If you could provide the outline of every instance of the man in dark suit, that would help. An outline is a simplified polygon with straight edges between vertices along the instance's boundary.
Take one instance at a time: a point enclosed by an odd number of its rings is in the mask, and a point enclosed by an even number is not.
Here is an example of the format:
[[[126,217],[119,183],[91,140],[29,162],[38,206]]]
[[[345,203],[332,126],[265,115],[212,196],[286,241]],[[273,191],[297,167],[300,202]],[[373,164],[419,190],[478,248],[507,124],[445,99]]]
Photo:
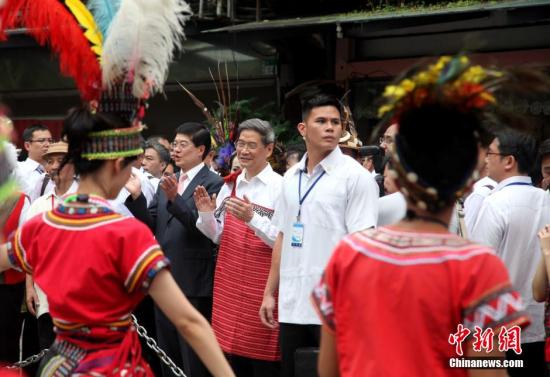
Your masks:
[[[176,281],[191,303],[210,321],[211,316],[212,302],[213,278],[215,267],[216,250],[214,244],[196,228],[198,213],[193,197],[193,192],[197,186],[204,186],[210,195],[217,194],[223,184],[223,180],[203,163],[211,148],[211,136],[206,127],[197,123],[185,123],[177,128],[173,144],[173,160],[182,171],[176,175],[164,176],[148,209],[138,182],[132,178],[126,187],[132,194],[125,203],[134,216],[148,225],[154,233],[165,254],[171,260],[171,271]],[[172,324],[157,307],[155,311],[158,344],[176,364],[183,367],[184,372],[189,376],[195,377],[208,376],[207,370],[188,344],[180,337]],[[172,377],[171,370],[163,365],[163,377]]]

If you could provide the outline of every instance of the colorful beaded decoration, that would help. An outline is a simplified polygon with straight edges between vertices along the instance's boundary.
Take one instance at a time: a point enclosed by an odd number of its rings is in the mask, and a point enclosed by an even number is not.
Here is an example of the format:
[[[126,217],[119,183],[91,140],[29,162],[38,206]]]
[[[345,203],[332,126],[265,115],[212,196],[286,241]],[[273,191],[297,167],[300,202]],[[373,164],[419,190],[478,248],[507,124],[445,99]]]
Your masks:
[[[83,148],[82,157],[91,160],[109,160],[124,157],[136,156],[143,153],[141,132],[142,126],[136,126],[134,127],[117,129],[94,132],[88,134],[89,140]]]
[[[106,200],[97,196],[91,196],[84,194],[72,194],[64,198],[63,202],[57,207],[57,211],[64,214],[75,215],[84,215],[107,214],[115,213]],[[72,205],[77,202],[79,206]]]

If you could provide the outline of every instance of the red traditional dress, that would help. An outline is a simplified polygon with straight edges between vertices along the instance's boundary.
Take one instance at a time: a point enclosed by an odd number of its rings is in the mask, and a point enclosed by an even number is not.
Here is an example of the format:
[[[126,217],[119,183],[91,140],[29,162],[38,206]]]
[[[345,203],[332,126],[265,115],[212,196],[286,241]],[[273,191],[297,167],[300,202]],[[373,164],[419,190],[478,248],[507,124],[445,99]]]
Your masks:
[[[259,311],[271,264],[272,248],[256,235],[253,229],[242,221],[225,211],[224,222],[216,268],[214,282],[212,325],[219,343],[223,351],[230,354],[255,359],[269,361],[280,361],[280,354],[278,342],[279,335],[278,330],[269,329],[260,322]],[[230,179],[226,180],[226,186],[220,191],[220,195],[231,186],[230,195],[225,198],[236,197],[237,174]],[[253,210],[258,216],[270,218],[273,214],[273,209],[263,207],[257,204],[253,204]],[[263,173],[266,177],[275,174],[268,166]],[[225,200],[219,208],[224,211]]]
[[[47,294],[57,336],[50,352],[41,365],[40,376],[93,375],[124,375],[131,376],[152,375],[147,363],[141,358],[141,347],[135,330],[131,322],[131,313],[144,296],[152,280],[158,271],[168,266],[168,262],[148,228],[133,218],[124,217],[114,212],[105,200],[95,197],[90,198],[72,195],[55,209],[33,218],[17,231],[11,242],[9,255],[13,265],[33,274],[35,280]]]
[[[502,326],[509,328],[515,325],[524,327],[530,324],[519,293],[512,289],[506,268],[492,250],[448,233],[418,233],[399,231],[391,227],[387,227],[353,234],[345,238],[336,249],[319,284],[312,294],[313,301],[323,321],[335,334],[341,377],[384,376],[467,376],[467,369],[450,369],[448,359],[457,357],[456,344],[450,337],[457,332],[459,323],[471,332],[467,340],[474,340],[475,326],[485,330],[491,328],[497,336]],[[468,344],[464,342],[463,347],[465,356]]]

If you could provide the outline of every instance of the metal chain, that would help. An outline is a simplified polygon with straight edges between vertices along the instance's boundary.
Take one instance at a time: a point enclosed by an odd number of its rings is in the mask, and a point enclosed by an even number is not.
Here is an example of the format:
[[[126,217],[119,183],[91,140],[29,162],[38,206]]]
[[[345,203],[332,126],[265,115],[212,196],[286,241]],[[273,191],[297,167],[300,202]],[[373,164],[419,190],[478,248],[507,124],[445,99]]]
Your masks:
[[[181,368],[179,368],[157,344],[157,342],[152,338],[148,336],[147,331],[144,327],[139,324],[135,316],[132,314],[132,320],[135,327],[139,336],[146,340],[147,346],[154,351],[163,363],[169,367],[175,376],[182,377],[187,377],[184,373]]]
[[[49,349],[47,348],[36,354],[29,357],[24,360],[17,362],[9,366],[7,366],[7,369],[21,369],[27,367],[27,366],[37,362],[42,359]]]
[[[184,373],[166,354],[161,348],[159,348],[154,338],[149,337],[146,329],[138,323],[136,317],[132,314],[132,319],[133,323],[136,328],[138,335],[146,340],[147,346],[153,350],[164,364],[166,364],[171,370],[175,376],[180,377],[187,377]],[[46,348],[37,354],[31,356],[24,360],[15,363],[7,367],[9,369],[21,369],[27,367],[27,366],[37,362],[42,359],[49,349]]]

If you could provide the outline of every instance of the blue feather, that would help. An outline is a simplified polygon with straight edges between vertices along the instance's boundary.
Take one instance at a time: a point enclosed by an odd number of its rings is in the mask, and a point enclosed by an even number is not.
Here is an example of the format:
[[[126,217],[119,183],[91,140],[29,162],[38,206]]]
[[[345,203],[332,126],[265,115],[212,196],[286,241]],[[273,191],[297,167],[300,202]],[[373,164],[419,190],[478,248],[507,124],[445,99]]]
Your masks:
[[[112,21],[120,8],[121,0],[89,0],[88,6],[94,17],[96,23],[100,29],[103,35],[103,40],[107,39],[108,32]]]

